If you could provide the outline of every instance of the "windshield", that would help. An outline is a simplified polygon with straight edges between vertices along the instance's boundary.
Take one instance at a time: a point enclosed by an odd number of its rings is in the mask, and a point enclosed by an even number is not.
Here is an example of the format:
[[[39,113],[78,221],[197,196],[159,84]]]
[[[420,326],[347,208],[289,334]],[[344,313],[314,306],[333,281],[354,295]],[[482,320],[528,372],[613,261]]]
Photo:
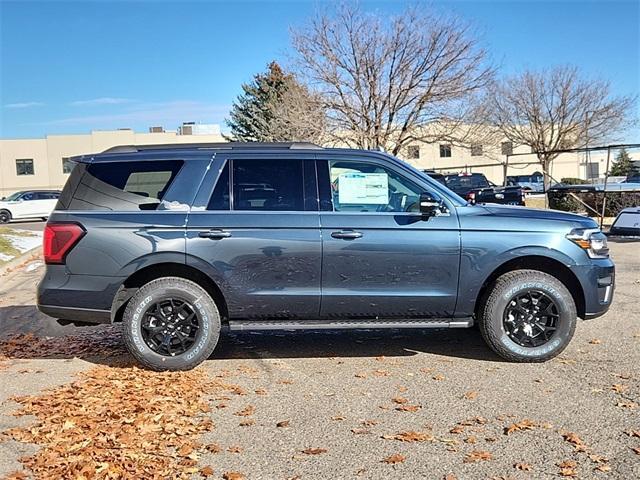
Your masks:
[[[4,201],[15,201],[25,192],[19,191],[21,192],[16,192],[5,198]]]

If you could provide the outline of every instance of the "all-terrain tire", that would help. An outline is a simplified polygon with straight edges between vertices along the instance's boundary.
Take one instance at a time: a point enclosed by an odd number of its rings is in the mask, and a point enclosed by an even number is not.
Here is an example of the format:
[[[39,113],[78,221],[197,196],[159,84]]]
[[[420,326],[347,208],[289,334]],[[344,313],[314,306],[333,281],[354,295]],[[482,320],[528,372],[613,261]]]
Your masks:
[[[151,281],[140,288],[128,303],[123,316],[123,336],[126,347],[139,363],[148,368],[159,371],[170,370],[175,371],[192,369],[210,356],[215,348],[219,339],[221,324],[219,310],[210,295],[200,286],[195,282],[178,277],[164,277]],[[169,298],[173,298],[188,302],[193,306],[199,322],[194,344],[184,352],[174,356],[164,355],[153,351],[143,336],[142,327],[145,313],[150,305]]]
[[[534,270],[515,270],[507,273],[499,277],[493,285],[478,313],[478,322],[480,331],[485,341],[492,350],[506,360],[514,362],[544,362],[556,356],[566,348],[574,334],[577,321],[577,313],[574,299],[564,284],[554,277],[546,273]],[[505,330],[503,319],[507,306],[516,295],[532,290],[541,291],[556,303],[558,315],[557,328],[546,343],[536,347],[522,346],[511,339]]]

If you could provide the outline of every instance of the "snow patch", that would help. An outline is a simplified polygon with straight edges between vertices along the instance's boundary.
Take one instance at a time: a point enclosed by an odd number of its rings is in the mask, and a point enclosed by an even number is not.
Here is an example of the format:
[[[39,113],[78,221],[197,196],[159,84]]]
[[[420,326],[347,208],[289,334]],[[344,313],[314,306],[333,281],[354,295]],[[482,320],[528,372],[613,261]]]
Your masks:
[[[16,235],[12,234],[3,236],[11,243],[14,248],[23,253],[38,247],[42,245],[42,238],[43,234],[40,232],[34,232],[26,230],[13,230],[14,233],[22,234],[24,235]]]

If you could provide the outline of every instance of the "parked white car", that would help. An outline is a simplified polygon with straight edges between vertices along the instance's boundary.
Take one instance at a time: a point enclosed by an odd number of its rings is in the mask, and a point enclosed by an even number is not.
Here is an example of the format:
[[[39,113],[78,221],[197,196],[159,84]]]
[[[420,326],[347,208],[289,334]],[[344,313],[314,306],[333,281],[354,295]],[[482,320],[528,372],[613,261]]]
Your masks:
[[[46,220],[55,207],[60,195],[60,191],[48,190],[32,190],[17,192],[0,200],[0,224],[7,223],[13,219],[37,218],[41,218]]]

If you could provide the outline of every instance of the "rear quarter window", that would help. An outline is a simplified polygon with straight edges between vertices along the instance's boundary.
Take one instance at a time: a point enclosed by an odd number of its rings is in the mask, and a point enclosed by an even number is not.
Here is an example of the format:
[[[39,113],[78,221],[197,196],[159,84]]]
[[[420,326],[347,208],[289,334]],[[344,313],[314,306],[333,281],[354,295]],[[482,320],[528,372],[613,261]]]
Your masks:
[[[165,209],[163,202],[167,192],[183,164],[182,160],[162,160],[164,161],[103,162],[86,165],[82,168],[74,168],[62,194],[58,205],[65,207],[60,209],[83,210],[104,210],[121,211],[154,210]],[[67,192],[67,188],[74,189],[73,193]]]

